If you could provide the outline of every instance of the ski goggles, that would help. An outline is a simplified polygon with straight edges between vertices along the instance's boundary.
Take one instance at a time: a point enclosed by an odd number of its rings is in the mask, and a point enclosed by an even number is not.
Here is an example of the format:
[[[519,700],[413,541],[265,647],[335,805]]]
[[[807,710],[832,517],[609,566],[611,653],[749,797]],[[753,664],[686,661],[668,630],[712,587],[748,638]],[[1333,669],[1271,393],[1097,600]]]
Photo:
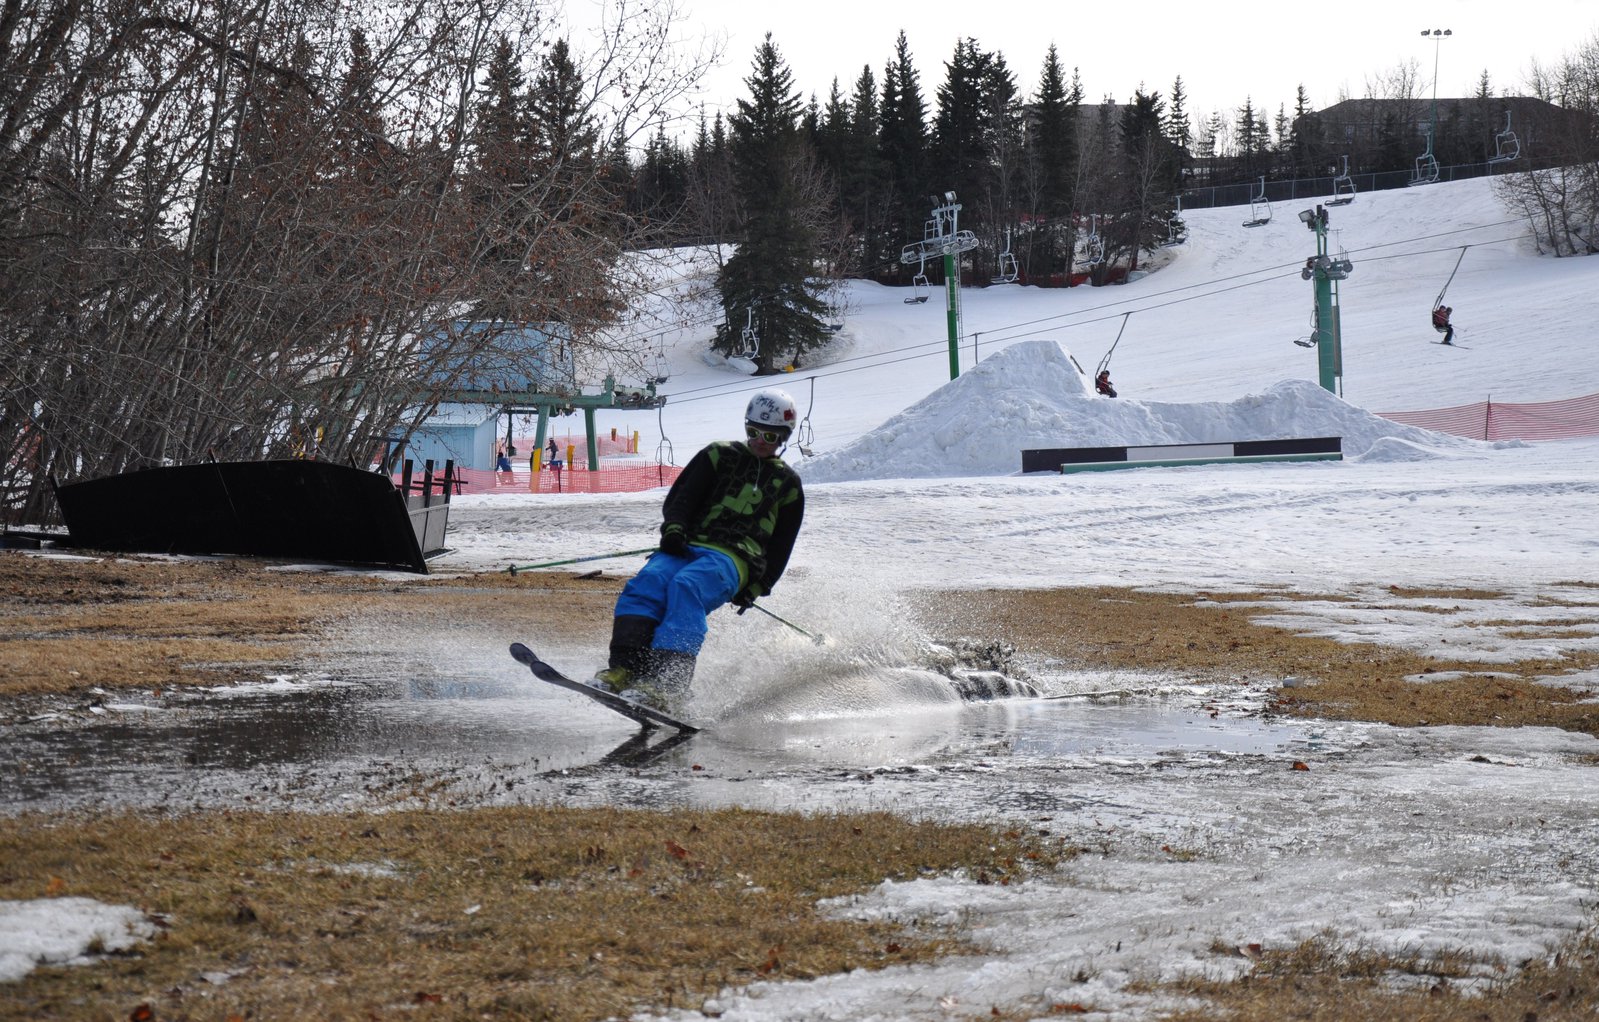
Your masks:
[[[768,444],[778,444],[787,438],[789,432],[785,429],[772,430],[763,429],[751,424],[746,424],[746,437],[752,441],[760,440]]]

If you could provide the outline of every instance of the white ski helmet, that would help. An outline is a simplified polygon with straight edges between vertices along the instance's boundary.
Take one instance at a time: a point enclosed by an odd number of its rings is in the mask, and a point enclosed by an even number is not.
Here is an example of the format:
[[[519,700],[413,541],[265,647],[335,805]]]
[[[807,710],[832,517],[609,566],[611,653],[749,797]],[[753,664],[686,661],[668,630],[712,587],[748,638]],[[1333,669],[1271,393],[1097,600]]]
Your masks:
[[[766,389],[756,393],[749,401],[745,417],[747,423],[766,428],[781,428],[792,431],[797,421],[795,401],[781,389]]]

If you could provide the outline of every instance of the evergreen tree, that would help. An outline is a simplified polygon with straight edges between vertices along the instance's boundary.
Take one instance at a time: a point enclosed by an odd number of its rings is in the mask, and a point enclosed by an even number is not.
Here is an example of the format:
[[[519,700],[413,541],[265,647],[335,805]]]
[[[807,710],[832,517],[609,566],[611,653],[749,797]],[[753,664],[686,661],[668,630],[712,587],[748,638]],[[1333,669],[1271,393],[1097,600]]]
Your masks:
[[[1171,143],[1186,154],[1193,142],[1193,133],[1186,107],[1187,96],[1182,77],[1178,75],[1173,82],[1164,125],[1164,134]]]
[[[524,89],[525,79],[509,39],[499,37],[486,70],[473,140],[475,171],[470,188],[475,223],[480,236],[478,244],[499,276],[509,284],[522,275],[521,267],[531,240],[526,229],[531,217],[528,183],[532,164]],[[479,310],[489,318],[512,314],[512,308]]]
[[[835,182],[841,182],[845,174],[846,155],[849,143],[851,115],[837,76],[832,81],[828,98],[820,113],[817,127],[813,139],[813,143],[822,166],[833,178]]]
[[[1117,213],[1106,232],[1112,244],[1107,248],[1106,263],[1123,252],[1128,258],[1129,268],[1136,268],[1139,252],[1152,250],[1167,239],[1171,222],[1175,214],[1175,196],[1180,187],[1178,151],[1166,134],[1167,120],[1163,101],[1158,92],[1145,93],[1137,90],[1132,103],[1123,109],[1119,129],[1121,199]]]
[[[1479,162],[1492,158],[1498,150],[1493,137],[1504,127],[1505,117],[1500,105],[1495,98],[1488,70],[1484,69],[1480,77],[1466,116],[1464,145],[1465,159],[1470,162]]]
[[[983,98],[985,105],[984,137],[986,145],[989,172],[983,186],[982,218],[979,222],[989,226],[994,245],[1014,247],[1014,233],[1020,221],[1018,206],[1024,168],[1024,145],[1023,112],[1014,75],[1010,72],[1002,54],[995,52],[991,57],[984,76]]]
[[[880,151],[885,171],[885,213],[889,228],[888,248],[895,257],[905,244],[921,238],[923,225],[929,214],[927,196],[930,192],[926,168],[928,141],[926,106],[920,89],[919,76],[911,61],[907,38],[903,30],[897,38],[894,57],[885,69],[880,108]]]
[[[724,265],[724,245],[735,239],[742,219],[724,124],[719,111],[708,128],[702,111],[688,169],[688,192],[685,213],[686,223],[698,241],[709,244],[719,267]]]
[[[726,318],[712,346],[730,354],[743,346],[738,336],[748,321],[759,336],[756,374],[776,373],[784,358],[798,359],[827,340],[823,319],[827,307],[812,276],[829,210],[809,144],[801,132],[801,104],[792,84],[792,75],[769,34],[756,53],[750,76],[744,80],[750,96],[737,102],[737,112],[731,116],[731,151],[737,186],[745,213],[741,244],[717,277]]]
[[[1178,75],[1173,81],[1164,127],[1164,135],[1176,149],[1177,169],[1180,191],[1185,185],[1194,137],[1186,107],[1187,97],[1182,77]]]
[[[936,91],[937,105],[933,128],[930,163],[938,177],[932,190],[940,194],[953,189],[973,213],[988,177],[990,157],[985,128],[988,117],[987,87],[991,55],[979,50],[975,40],[969,37],[957,41],[951,60],[947,63],[945,80]]]
[[[664,124],[660,124],[646,143],[642,162],[636,173],[634,193],[637,213],[647,224],[647,236],[657,243],[669,243],[674,240],[680,215],[687,196],[688,158],[678,143],[667,135]]]
[[[848,225],[858,236],[857,261],[859,266],[873,268],[890,263],[897,263],[897,250],[890,252],[883,206],[886,189],[882,182],[882,161],[879,143],[880,122],[876,81],[868,64],[856,80],[849,108],[850,122],[840,182],[843,212]]]
[[[1300,84],[1297,89],[1295,110],[1290,131],[1289,150],[1289,163],[1293,177],[1311,177],[1337,169],[1342,166],[1327,152],[1322,124],[1320,118],[1311,105],[1304,86]]]
[[[547,171],[565,176],[586,175],[594,158],[598,140],[598,131],[583,95],[584,81],[573,61],[565,39],[557,39],[543,59],[529,95],[529,116],[533,155]]]
[[[1041,72],[1039,89],[1034,98],[1032,128],[1028,136],[1028,160],[1036,190],[1032,204],[1033,230],[1027,233],[1028,271],[1032,279],[1048,279],[1059,267],[1068,242],[1075,197],[1075,168],[1077,161],[1077,133],[1079,104],[1068,91],[1057,49],[1052,43],[1047,51]]]
[[[1266,121],[1257,112],[1253,106],[1251,98],[1246,96],[1243,106],[1238,109],[1235,128],[1241,175],[1245,181],[1254,181],[1258,176],[1268,174],[1269,168],[1267,161],[1270,145],[1270,136]]]
[[[1273,136],[1271,150],[1274,157],[1271,174],[1278,175],[1294,176],[1291,161],[1291,124],[1284,104],[1280,104],[1273,122]]]

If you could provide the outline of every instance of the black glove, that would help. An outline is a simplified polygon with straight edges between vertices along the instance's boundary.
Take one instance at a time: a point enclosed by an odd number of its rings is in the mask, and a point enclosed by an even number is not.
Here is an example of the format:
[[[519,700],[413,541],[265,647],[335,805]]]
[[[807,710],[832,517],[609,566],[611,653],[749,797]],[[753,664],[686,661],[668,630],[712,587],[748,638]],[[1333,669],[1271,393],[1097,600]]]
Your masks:
[[[758,596],[765,595],[764,590],[757,583],[752,583],[735,594],[731,601],[738,609],[737,613],[741,615],[753,607]]]
[[[688,542],[686,532],[681,525],[672,523],[663,526],[659,548],[662,552],[675,556],[682,557],[687,555]]]

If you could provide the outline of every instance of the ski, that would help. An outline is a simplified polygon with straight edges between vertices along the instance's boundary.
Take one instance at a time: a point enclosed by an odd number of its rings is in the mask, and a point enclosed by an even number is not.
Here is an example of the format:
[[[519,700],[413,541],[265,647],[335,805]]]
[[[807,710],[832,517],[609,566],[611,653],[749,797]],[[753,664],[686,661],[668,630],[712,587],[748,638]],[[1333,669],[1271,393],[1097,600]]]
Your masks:
[[[535,677],[544,682],[581,694],[648,729],[664,726],[672,728],[683,734],[697,733],[700,729],[653,708],[632,702],[617,695],[572,679],[542,660],[526,645],[518,642],[510,645],[510,653],[515,660],[529,667]]]
[[[1454,342],[1432,341],[1431,343],[1443,346],[1447,346],[1464,350],[1470,350],[1468,346],[1462,345],[1458,343]]]

